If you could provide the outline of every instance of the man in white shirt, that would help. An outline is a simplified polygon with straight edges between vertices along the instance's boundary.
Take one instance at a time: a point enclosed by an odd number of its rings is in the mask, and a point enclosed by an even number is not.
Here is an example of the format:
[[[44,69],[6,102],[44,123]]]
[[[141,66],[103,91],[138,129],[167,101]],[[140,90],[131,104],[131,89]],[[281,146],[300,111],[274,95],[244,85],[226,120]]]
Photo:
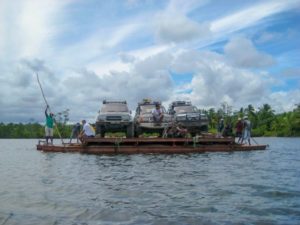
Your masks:
[[[88,137],[95,137],[95,131],[93,127],[88,123],[87,124],[86,120],[82,120],[83,129],[82,129],[80,137],[80,140],[83,141],[83,138]]]
[[[249,119],[248,120],[248,116],[245,116],[244,119],[244,124],[243,137],[242,144],[245,139],[246,143],[248,140],[248,144],[251,145],[250,139],[251,137],[251,123]]]

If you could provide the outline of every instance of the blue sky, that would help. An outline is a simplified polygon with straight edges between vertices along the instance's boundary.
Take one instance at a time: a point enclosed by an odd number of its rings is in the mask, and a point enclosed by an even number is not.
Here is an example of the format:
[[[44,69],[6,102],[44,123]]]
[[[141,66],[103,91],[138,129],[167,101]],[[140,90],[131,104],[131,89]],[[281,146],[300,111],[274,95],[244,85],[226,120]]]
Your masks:
[[[172,100],[189,100],[201,109],[217,108],[225,101],[236,110],[251,103],[256,109],[267,102],[278,112],[292,110],[300,101],[300,48],[298,43],[300,38],[300,0],[275,0],[245,1],[231,0],[223,1],[201,0],[113,0],[109,1],[67,0],[0,0],[0,122],[14,122],[43,121],[44,102],[34,73],[38,72],[47,99],[53,111],[57,112],[70,109],[70,121],[78,121],[84,118],[90,122],[94,121],[103,99],[126,99],[129,103],[130,108],[134,111],[138,101],[146,97],[161,100],[166,107]]]

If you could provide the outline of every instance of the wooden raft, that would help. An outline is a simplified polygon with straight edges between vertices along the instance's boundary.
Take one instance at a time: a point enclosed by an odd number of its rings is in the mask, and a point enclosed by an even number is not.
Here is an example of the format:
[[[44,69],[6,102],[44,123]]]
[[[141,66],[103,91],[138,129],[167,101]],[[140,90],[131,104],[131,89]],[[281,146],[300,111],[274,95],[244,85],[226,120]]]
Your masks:
[[[51,145],[45,145],[41,140],[37,146],[37,150],[48,152],[74,152],[90,154],[156,154],[179,154],[192,153],[215,152],[251,151],[252,150],[265,150],[268,145],[242,145],[235,143],[234,137],[224,138],[205,137],[207,138],[86,138],[82,144],[73,144]]]

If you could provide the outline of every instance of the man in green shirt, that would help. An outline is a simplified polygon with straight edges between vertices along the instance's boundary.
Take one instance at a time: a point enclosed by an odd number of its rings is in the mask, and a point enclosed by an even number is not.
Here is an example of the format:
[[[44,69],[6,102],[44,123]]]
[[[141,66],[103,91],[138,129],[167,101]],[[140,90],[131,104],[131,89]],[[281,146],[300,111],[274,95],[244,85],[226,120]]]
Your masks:
[[[48,113],[49,107],[48,104],[45,111],[46,121],[45,130],[46,144],[48,144],[50,138],[51,142],[52,145],[53,143],[53,133],[54,117],[53,119],[54,115],[51,111],[49,115]]]

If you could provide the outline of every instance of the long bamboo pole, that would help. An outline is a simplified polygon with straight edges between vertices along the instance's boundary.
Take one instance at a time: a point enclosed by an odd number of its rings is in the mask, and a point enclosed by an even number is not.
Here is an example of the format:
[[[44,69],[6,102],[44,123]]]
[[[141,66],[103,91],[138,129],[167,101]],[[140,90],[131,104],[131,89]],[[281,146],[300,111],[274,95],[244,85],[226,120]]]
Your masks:
[[[42,86],[40,82],[38,73],[36,71],[36,75],[39,86],[44,100],[46,105],[46,107],[48,107],[50,111],[51,111],[50,107],[45,96]],[[56,130],[61,140],[62,144],[64,144],[64,142],[59,130],[56,124],[57,123],[54,123]]]

